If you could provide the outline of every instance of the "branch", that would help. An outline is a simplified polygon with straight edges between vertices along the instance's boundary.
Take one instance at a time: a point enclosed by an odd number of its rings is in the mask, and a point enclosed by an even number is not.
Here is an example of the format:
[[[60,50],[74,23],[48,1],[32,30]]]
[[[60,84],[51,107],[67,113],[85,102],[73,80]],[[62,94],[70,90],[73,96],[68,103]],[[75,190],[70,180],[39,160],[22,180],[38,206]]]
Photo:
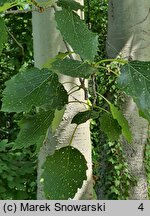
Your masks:
[[[7,11],[4,13],[5,15],[12,14],[19,14],[28,13],[33,11],[32,9],[27,9],[29,10],[25,9],[27,10],[11,10]],[[38,9],[34,10],[35,11],[38,11],[36,10]]]
[[[48,9],[46,8],[39,7],[41,8],[37,7],[33,9],[18,10],[11,10],[5,11],[4,15],[5,13],[5,15],[14,14],[12,15],[27,13],[37,12],[41,13],[44,12],[45,9]]]
[[[94,98],[93,100],[92,107],[93,105],[93,108],[96,103],[97,98],[96,87],[96,79],[95,75],[93,75],[91,76],[92,80],[92,84],[93,98]]]
[[[22,56],[24,56],[24,49],[21,43],[17,41],[17,40],[13,35],[8,29],[7,27],[7,31],[8,33],[16,43],[21,49],[22,53]]]

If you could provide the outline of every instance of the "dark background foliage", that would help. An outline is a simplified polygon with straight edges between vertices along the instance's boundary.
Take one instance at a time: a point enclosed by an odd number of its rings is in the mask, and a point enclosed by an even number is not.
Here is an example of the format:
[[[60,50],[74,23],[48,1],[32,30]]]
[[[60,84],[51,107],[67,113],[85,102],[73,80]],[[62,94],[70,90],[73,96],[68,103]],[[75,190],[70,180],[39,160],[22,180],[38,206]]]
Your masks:
[[[21,150],[12,150],[13,144],[19,131],[18,122],[22,116],[22,114],[8,113],[0,112],[0,199],[36,199],[36,157],[31,153],[35,150],[32,148]],[[0,107],[1,105],[2,91],[5,86],[5,81],[8,80],[20,70],[28,66],[30,67],[33,63],[32,62],[32,42],[31,38],[32,33],[31,22],[31,14],[18,14],[16,15],[5,15],[5,21],[7,26],[8,34],[8,42],[5,46],[2,54],[0,60]]]

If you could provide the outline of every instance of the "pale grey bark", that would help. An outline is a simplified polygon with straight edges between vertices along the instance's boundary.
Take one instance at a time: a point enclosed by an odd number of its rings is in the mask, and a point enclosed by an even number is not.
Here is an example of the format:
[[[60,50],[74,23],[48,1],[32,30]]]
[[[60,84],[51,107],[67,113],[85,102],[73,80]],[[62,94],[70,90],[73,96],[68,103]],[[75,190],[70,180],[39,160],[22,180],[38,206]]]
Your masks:
[[[51,58],[56,56],[59,53],[57,52],[66,50],[66,48],[58,30],[56,28],[56,23],[54,19],[54,12],[53,8],[49,8],[43,13],[34,12],[32,20],[33,26],[34,55],[35,65],[36,67],[41,68],[46,61]],[[46,141],[40,150],[39,156],[38,173],[38,181],[37,199],[45,199],[43,189],[43,185],[40,181],[42,172],[43,171],[41,167],[46,159],[46,156],[51,154],[58,148],[68,145],[75,126],[75,125],[71,124],[72,117],[78,112],[87,109],[87,107],[80,103],[70,103],[67,107],[63,118],[59,127],[53,136],[49,129],[48,135]],[[76,147],[78,149],[82,152],[86,159],[88,163],[87,177],[87,181],[84,182],[83,186],[77,193],[73,199],[92,199],[93,194],[92,175],[91,143],[90,138],[89,122],[86,123],[81,125],[77,130],[74,137],[72,146]],[[81,90],[77,92],[70,96],[69,100],[73,101],[77,100],[85,102],[84,97],[84,92]],[[67,82],[79,83],[80,80],[69,77],[64,76],[60,76],[60,80],[62,83]],[[75,85],[70,83],[71,84],[64,84],[65,88],[69,90]],[[83,0],[78,2],[83,3]]]
[[[123,1],[109,0],[108,26],[107,47],[108,58],[114,58],[120,55],[124,58],[131,60],[150,60],[150,42],[149,38],[150,32],[150,4],[149,0],[138,1],[136,0],[125,0]],[[137,181],[137,185],[131,188],[130,193],[130,199],[148,199],[147,190],[147,182],[144,165],[144,152],[148,134],[148,122],[144,119],[140,117],[137,108],[135,104],[131,98],[127,96],[124,96],[125,101],[122,105],[122,110],[128,121],[131,128],[132,133],[133,137],[133,141],[131,145],[130,145],[123,141],[123,145],[125,150],[126,156],[132,175],[136,177]]]

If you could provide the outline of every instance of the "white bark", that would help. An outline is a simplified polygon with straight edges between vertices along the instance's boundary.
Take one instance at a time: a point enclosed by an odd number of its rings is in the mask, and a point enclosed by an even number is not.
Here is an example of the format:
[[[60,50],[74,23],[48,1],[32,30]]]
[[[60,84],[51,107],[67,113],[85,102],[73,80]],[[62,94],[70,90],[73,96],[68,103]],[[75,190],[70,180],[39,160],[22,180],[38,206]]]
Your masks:
[[[150,4],[149,0],[138,1],[136,0],[127,0],[123,1],[109,0],[108,30],[107,45],[107,51],[109,58],[114,58],[119,55],[130,60],[150,60],[150,42],[149,38],[150,32]],[[130,170],[137,180],[137,185],[131,188],[130,195],[130,199],[147,199],[147,181],[145,173],[144,162],[143,163],[145,146],[147,140],[148,132],[148,122],[139,116],[137,108],[133,100],[129,97],[125,96],[125,101],[122,105],[123,112],[127,119],[131,128],[132,133],[133,137],[133,141],[131,145],[129,145],[125,142],[123,142]]]
[[[61,36],[59,32],[56,28],[56,24],[54,18],[54,12],[52,8],[51,8],[42,13],[34,12],[32,20],[33,24],[33,33],[34,51],[35,67],[41,68],[46,61],[51,58],[57,55],[59,51],[64,51],[65,47]],[[53,136],[49,130],[47,139],[45,143],[42,147],[39,154],[38,177],[38,184],[37,199],[45,199],[43,190],[43,186],[40,182],[41,175],[42,171],[41,167],[45,160],[47,155],[51,154],[58,148],[68,145],[75,126],[70,123],[74,115],[78,112],[87,109],[84,104],[78,103],[68,104],[66,109],[65,114],[59,127]],[[85,181],[82,188],[78,192],[73,199],[92,199],[93,186],[92,185],[92,171],[91,148],[90,133],[89,126],[89,122],[86,123],[81,125],[77,130],[74,137],[72,146],[76,147],[78,149],[82,152],[86,159],[88,163],[87,177],[87,181]],[[82,90],[70,96],[69,101],[74,101],[76,97],[77,100],[84,101],[84,93]],[[80,80],[65,76],[60,76],[60,80],[62,83],[67,82],[73,82],[79,84],[79,81]],[[64,84],[65,88],[68,90],[72,88],[74,84]],[[83,3],[83,1],[79,1],[77,2]]]

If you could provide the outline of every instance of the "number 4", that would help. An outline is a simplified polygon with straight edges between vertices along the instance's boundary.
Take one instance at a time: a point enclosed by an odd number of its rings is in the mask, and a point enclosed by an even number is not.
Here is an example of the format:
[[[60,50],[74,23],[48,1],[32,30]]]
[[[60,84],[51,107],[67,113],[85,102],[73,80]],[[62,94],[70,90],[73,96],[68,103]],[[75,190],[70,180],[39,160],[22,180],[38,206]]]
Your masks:
[[[143,211],[144,209],[143,203],[141,203],[138,208],[139,210]]]

